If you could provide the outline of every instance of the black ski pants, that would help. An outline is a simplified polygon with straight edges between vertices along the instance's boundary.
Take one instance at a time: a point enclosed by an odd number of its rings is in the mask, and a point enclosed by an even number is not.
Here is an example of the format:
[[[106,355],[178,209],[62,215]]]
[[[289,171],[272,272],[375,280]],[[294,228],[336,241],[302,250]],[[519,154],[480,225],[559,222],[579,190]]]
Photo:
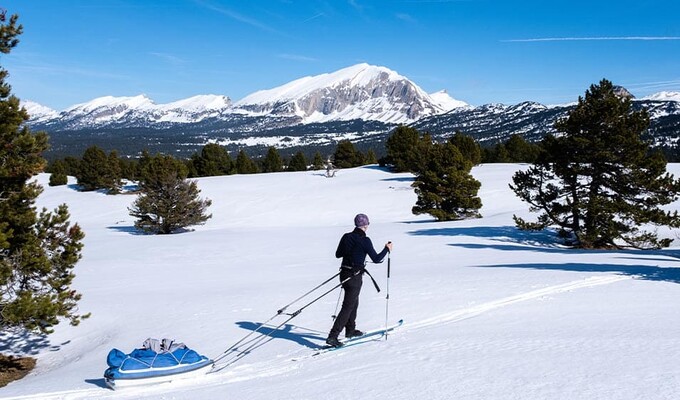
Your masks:
[[[344,292],[344,296],[341,309],[335,320],[334,324],[329,334],[329,337],[337,338],[344,327],[346,333],[352,333],[356,328],[356,319],[359,302],[359,297],[362,285],[362,272],[356,275],[354,270],[342,268],[340,275],[341,282],[348,278],[352,278],[342,285]]]

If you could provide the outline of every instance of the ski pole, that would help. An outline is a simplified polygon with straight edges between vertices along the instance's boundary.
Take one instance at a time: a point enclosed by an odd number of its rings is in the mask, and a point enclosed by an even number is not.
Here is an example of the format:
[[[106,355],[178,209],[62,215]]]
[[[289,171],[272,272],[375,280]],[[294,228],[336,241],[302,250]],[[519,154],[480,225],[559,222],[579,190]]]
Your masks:
[[[389,283],[391,267],[391,261],[390,254],[388,251],[387,279],[386,286],[386,303],[385,324],[385,340],[387,340],[388,333],[387,330],[388,319],[389,301]]]
[[[241,350],[232,358],[227,361],[226,364],[216,369],[215,366],[218,362],[226,357],[226,352],[214,360],[213,368],[215,372],[219,371],[227,366],[232,364],[240,359],[250,352],[263,344],[266,339],[270,338],[271,334],[276,331],[298,315],[305,309],[338,288],[351,279],[360,274],[363,270],[359,270],[351,276],[343,280],[338,284],[317,297],[294,312],[289,314],[284,314],[290,317],[275,327],[271,329],[271,331],[252,341],[250,343],[245,349]],[[261,324],[255,331],[251,332],[248,336],[259,330],[265,324]],[[238,342],[241,343],[245,338]]]
[[[280,309],[271,317],[254,330],[231,346],[215,359],[215,361],[222,359],[224,355],[232,350],[242,343],[251,336],[260,330],[264,326],[275,318],[280,315],[289,307],[318,289],[337,277],[340,273],[339,272],[334,275],[315,287],[296,299],[292,301]]]
[[[342,295],[343,289],[341,288],[339,292],[338,298],[336,303],[336,307],[334,313],[331,317],[334,321],[337,317],[337,315],[341,297]]]

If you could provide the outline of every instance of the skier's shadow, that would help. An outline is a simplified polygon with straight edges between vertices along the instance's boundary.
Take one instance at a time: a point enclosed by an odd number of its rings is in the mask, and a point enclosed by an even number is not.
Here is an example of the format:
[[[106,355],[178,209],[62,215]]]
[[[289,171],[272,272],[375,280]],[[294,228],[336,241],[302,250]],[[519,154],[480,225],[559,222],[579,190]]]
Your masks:
[[[294,325],[287,324],[277,329],[265,326],[261,323],[256,323],[248,321],[240,321],[236,323],[241,328],[253,331],[258,330],[256,331],[264,336],[268,336],[273,339],[283,339],[292,341],[306,347],[314,349],[318,349],[323,347],[307,339],[325,340],[325,336],[320,336],[313,332],[294,332],[294,329],[300,329]]]

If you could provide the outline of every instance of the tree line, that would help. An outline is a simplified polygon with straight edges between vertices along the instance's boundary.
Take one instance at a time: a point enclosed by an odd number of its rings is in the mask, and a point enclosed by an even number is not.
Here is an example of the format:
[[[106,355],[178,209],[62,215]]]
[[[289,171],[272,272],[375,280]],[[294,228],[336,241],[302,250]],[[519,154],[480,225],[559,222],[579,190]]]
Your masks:
[[[187,159],[176,158],[177,162],[182,163],[186,169],[186,178],[192,178],[238,174],[248,174],[293,171],[320,170],[326,167],[328,161],[332,158],[333,166],[340,168],[348,168],[377,163],[375,152],[371,149],[364,153],[358,150],[350,140],[343,140],[338,143],[332,156],[324,159],[318,150],[309,162],[303,151],[299,151],[288,159],[283,158],[275,147],[269,147],[264,157],[252,158],[242,148],[234,159],[224,147],[211,142]],[[144,178],[144,167],[155,157],[144,150],[139,158],[121,158],[115,150],[108,153],[98,146],[89,146],[80,158],[70,156],[52,161],[45,170],[51,174],[49,184],[55,186],[67,184],[67,176],[75,176],[81,191],[104,190],[110,194],[120,193],[123,180],[138,181]]]

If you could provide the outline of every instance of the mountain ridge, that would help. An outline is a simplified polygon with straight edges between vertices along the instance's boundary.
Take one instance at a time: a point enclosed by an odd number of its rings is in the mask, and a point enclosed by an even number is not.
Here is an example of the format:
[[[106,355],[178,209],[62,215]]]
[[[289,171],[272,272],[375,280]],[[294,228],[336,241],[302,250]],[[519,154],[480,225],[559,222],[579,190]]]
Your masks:
[[[122,97],[105,96],[72,106],[60,113],[30,101],[21,102],[32,116],[28,123],[32,128],[50,132],[53,154],[79,155],[89,145],[118,150],[124,155],[135,156],[144,149],[188,156],[208,143],[220,143],[232,151],[247,148],[257,154],[271,145],[288,152],[298,149],[329,151],[339,140],[348,139],[363,148],[373,148],[380,154],[385,139],[396,126],[403,124],[431,134],[438,140],[460,132],[470,135],[483,144],[492,144],[504,141],[516,133],[531,141],[537,141],[547,134],[555,133],[554,122],[568,113],[577,104],[548,105],[527,101],[511,105],[496,103],[473,106],[453,98],[445,91],[428,94],[408,79],[385,67],[359,64],[330,73],[304,77],[274,88],[255,92],[236,102],[223,95],[199,95],[159,105],[145,95]],[[680,126],[680,92],[661,92],[637,99],[624,88],[620,88],[621,94],[630,97],[635,109],[648,109],[650,116],[650,127],[646,134],[653,145],[677,149]]]
[[[465,103],[440,92],[433,98],[410,80],[387,68],[362,63],[330,73],[301,78],[271,89],[257,91],[234,103],[227,96],[213,95],[200,95],[164,104],[157,104],[145,95],[122,97],[105,96],[72,106],[59,112],[29,101],[33,115],[32,119],[57,126],[62,125],[70,129],[94,125],[102,126],[119,125],[140,127],[159,122],[180,123],[200,122],[206,118],[239,115],[256,117],[263,116],[276,116],[290,118],[293,123],[312,123],[358,119],[379,121],[389,123],[411,123],[423,117],[447,112],[452,107],[465,106]]]

